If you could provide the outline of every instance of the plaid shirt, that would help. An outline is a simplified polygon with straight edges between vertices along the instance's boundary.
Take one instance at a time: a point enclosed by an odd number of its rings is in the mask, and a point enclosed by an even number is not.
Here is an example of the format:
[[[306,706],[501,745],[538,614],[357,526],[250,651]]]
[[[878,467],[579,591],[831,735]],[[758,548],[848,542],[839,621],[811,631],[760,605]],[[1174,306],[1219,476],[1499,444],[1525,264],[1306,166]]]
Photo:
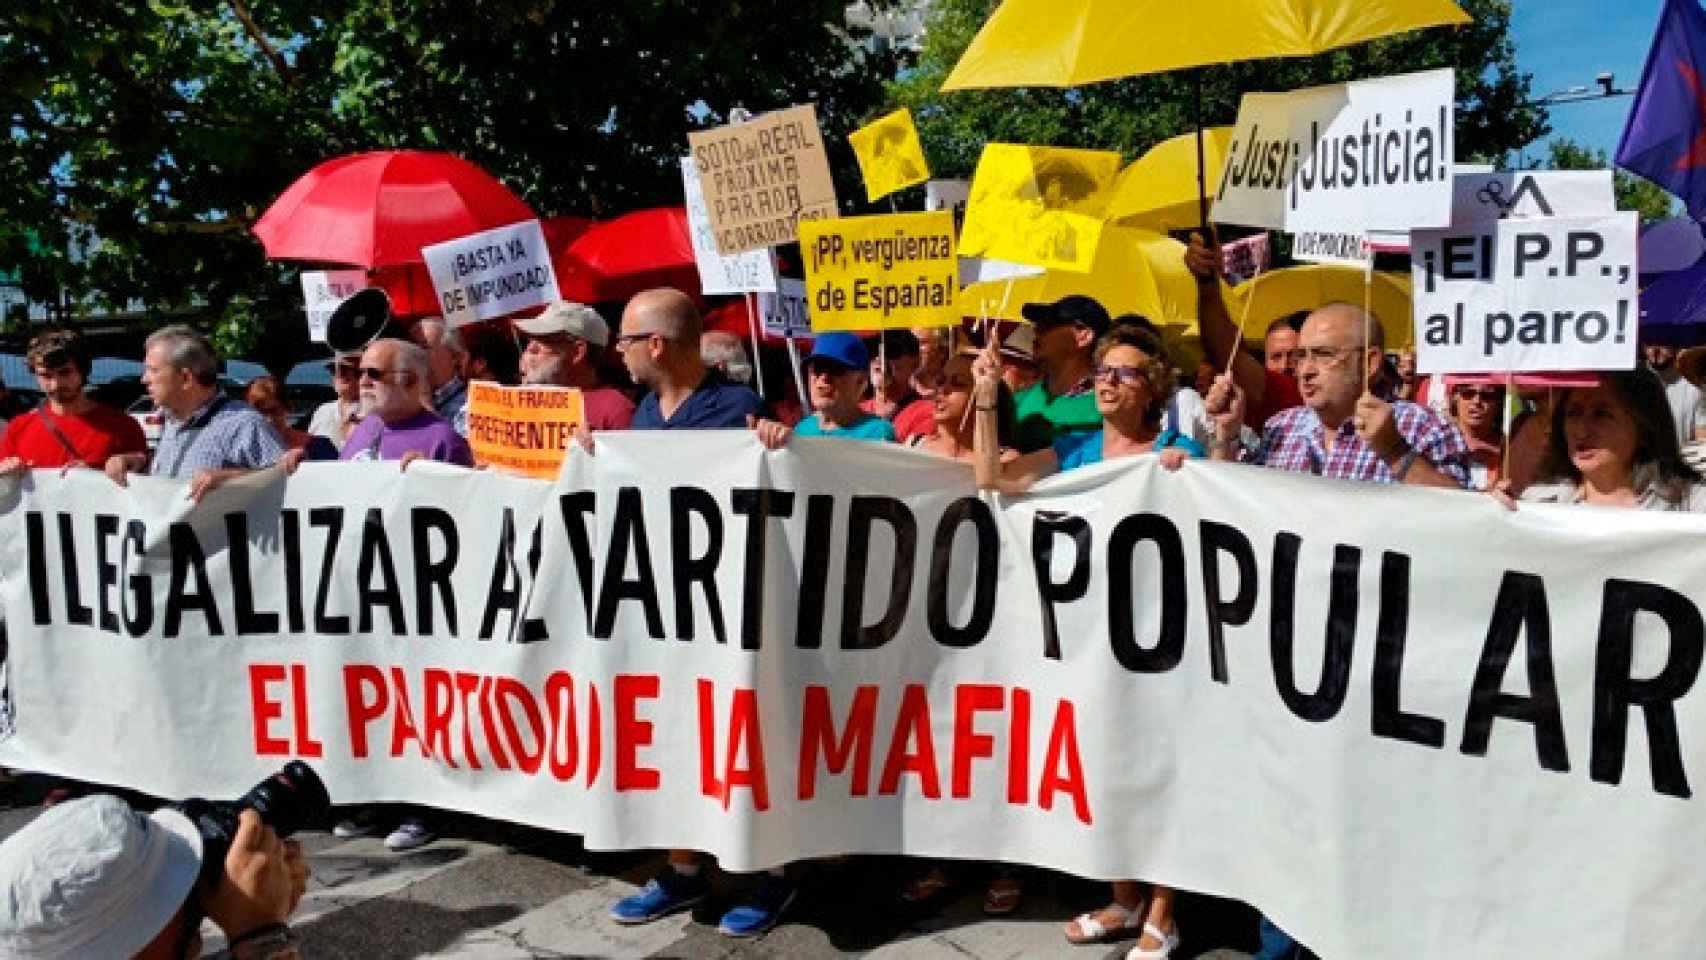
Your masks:
[[[262,469],[276,464],[287,449],[270,423],[258,412],[244,403],[217,395],[180,422],[169,415],[150,465],[150,475],[190,480],[199,470],[229,468]]]
[[[1340,425],[1331,451],[1323,445],[1324,427],[1313,409],[1299,405],[1275,415],[1264,426],[1260,447],[1245,453],[1244,462],[1330,478],[1385,483],[1396,482],[1388,466],[1357,436],[1351,418]],[[1402,401],[1392,404],[1398,430],[1420,459],[1424,459],[1462,486],[1469,486],[1468,445],[1457,427],[1441,419],[1425,407]]]

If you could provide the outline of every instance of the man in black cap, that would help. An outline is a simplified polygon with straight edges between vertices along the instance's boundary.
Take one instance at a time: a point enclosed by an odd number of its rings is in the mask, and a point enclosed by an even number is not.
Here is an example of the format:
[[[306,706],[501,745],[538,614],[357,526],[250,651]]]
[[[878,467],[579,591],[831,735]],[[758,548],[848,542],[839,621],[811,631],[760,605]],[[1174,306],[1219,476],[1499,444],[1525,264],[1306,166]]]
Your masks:
[[[1025,304],[1022,315],[1033,324],[1035,335],[1033,354],[1043,378],[1016,396],[1016,442],[1021,453],[1047,448],[1059,435],[1101,429],[1102,417],[1096,406],[1093,375],[1095,343],[1110,327],[1110,316],[1099,302],[1088,296],[1072,295],[1048,304]]]

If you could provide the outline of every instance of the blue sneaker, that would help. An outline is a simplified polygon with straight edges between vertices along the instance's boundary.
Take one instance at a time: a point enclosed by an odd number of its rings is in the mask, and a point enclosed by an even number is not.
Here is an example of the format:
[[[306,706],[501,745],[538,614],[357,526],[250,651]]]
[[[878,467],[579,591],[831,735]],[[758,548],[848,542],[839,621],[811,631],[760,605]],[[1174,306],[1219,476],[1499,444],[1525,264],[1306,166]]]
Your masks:
[[[657,876],[650,880],[640,892],[620,900],[610,910],[610,919],[623,924],[640,924],[650,922],[692,907],[704,898],[709,888],[708,879],[702,874],[688,878],[667,865]]]
[[[767,873],[745,902],[733,907],[722,917],[718,929],[721,934],[732,937],[755,937],[773,928],[797,895],[797,889],[786,878]]]

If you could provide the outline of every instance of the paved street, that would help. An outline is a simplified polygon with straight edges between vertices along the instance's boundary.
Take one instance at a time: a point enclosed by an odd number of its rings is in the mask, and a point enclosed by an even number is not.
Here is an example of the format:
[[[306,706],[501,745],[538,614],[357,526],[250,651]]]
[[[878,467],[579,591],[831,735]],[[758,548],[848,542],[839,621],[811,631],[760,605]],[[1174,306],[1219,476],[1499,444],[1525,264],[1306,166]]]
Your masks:
[[[387,851],[378,838],[343,841],[319,832],[300,835],[310,854],[314,874],[309,893],[294,920],[311,958],[518,960],[525,958],[726,958],[866,957],[887,960],[934,957],[1004,960],[1012,957],[1119,958],[1130,944],[1072,947],[1060,937],[1059,924],[1103,895],[1097,885],[1047,875],[1031,883],[1034,892],[1016,918],[993,922],[980,914],[981,885],[972,884],[933,909],[904,911],[893,894],[902,862],[889,858],[852,858],[842,863],[806,865],[801,897],[776,929],[760,940],[734,941],[717,934],[715,924],[741,879],[718,877],[715,897],[698,912],[639,927],[623,928],[605,919],[612,903],[638,888],[661,862],[661,853],[602,854],[584,851],[575,839],[487,821],[457,820],[455,836],[401,856]],[[1253,916],[1242,908],[1205,898],[1187,898],[1181,909],[1187,941],[1179,957],[1236,960],[1253,932]],[[37,813],[41,784],[28,780],[0,787],[0,836],[9,836]],[[209,950],[220,945],[210,927]]]

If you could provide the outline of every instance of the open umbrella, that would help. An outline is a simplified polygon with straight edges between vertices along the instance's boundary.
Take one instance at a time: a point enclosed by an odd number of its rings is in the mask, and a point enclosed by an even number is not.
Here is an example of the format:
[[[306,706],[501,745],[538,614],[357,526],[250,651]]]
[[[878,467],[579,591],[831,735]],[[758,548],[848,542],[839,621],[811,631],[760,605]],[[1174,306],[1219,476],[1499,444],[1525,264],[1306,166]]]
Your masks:
[[[1408,273],[1373,271],[1365,289],[1365,274],[1362,268],[1329,264],[1306,264],[1267,272],[1234,288],[1226,306],[1234,318],[1242,317],[1244,336],[1260,342],[1272,321],[1335,301],[1361,305],[1367,295],[1369,310],[1384,332],[1387,350],[1408,349],[1413,343],[1411,279]]]
[[[623,300],[652,287],[671,286],[699,299],[701,292],[685,207],[665,207],[642,210],[590,225],[553,260],[564,297],[587,303]]]
[[[945,82],[942,90],[1036,86],[1069,87],[1177,69],[1280,56],[1305,56],[1393,34],[1435,25],[1467,23],[1472,19],[1450,0],[1198,0],[1186,4],[1175,0],[1004,0],[977,34]],[[1196,91],[1199,184],[1204,174],[1201,77],[1198,73]],[[1206,226],[1207,200],[1199,201],[1199,220]]]
[[[421,262],[420,248],[470,234],[535,218],[534,212],[496,179],[469,162],[449,153],[400,150],[371,152],[339,157],[319,164],[288,187],[254,225],[253,231],[263,244],[269,259],[349,265],[373,269]]]
[[[971,283],[962,290],[959,301],[963,315],[1019,321],[1024,304],[1050,302],[1075,293],[1097,299],[1110,314],[1141,313],[1160,325],[1183,325],[1194,332],[1197,300],[1196,280],[1183,265],[1183,244],[1155,233],[1122,226],[1105,227],[1090,271],[1083,273],[1052,269],[1028,276]]]
[[[1106,216],[1109,221],[1164,233],[1188,228],[1198,224],[1205,181],[1196,175],[1195,134],[1183,134],[1157,144],[1124,169],[1116,182]],[[1232,131],[1230,126],[1203,130],[1206,183],[1215,183],[1219,181]]]

